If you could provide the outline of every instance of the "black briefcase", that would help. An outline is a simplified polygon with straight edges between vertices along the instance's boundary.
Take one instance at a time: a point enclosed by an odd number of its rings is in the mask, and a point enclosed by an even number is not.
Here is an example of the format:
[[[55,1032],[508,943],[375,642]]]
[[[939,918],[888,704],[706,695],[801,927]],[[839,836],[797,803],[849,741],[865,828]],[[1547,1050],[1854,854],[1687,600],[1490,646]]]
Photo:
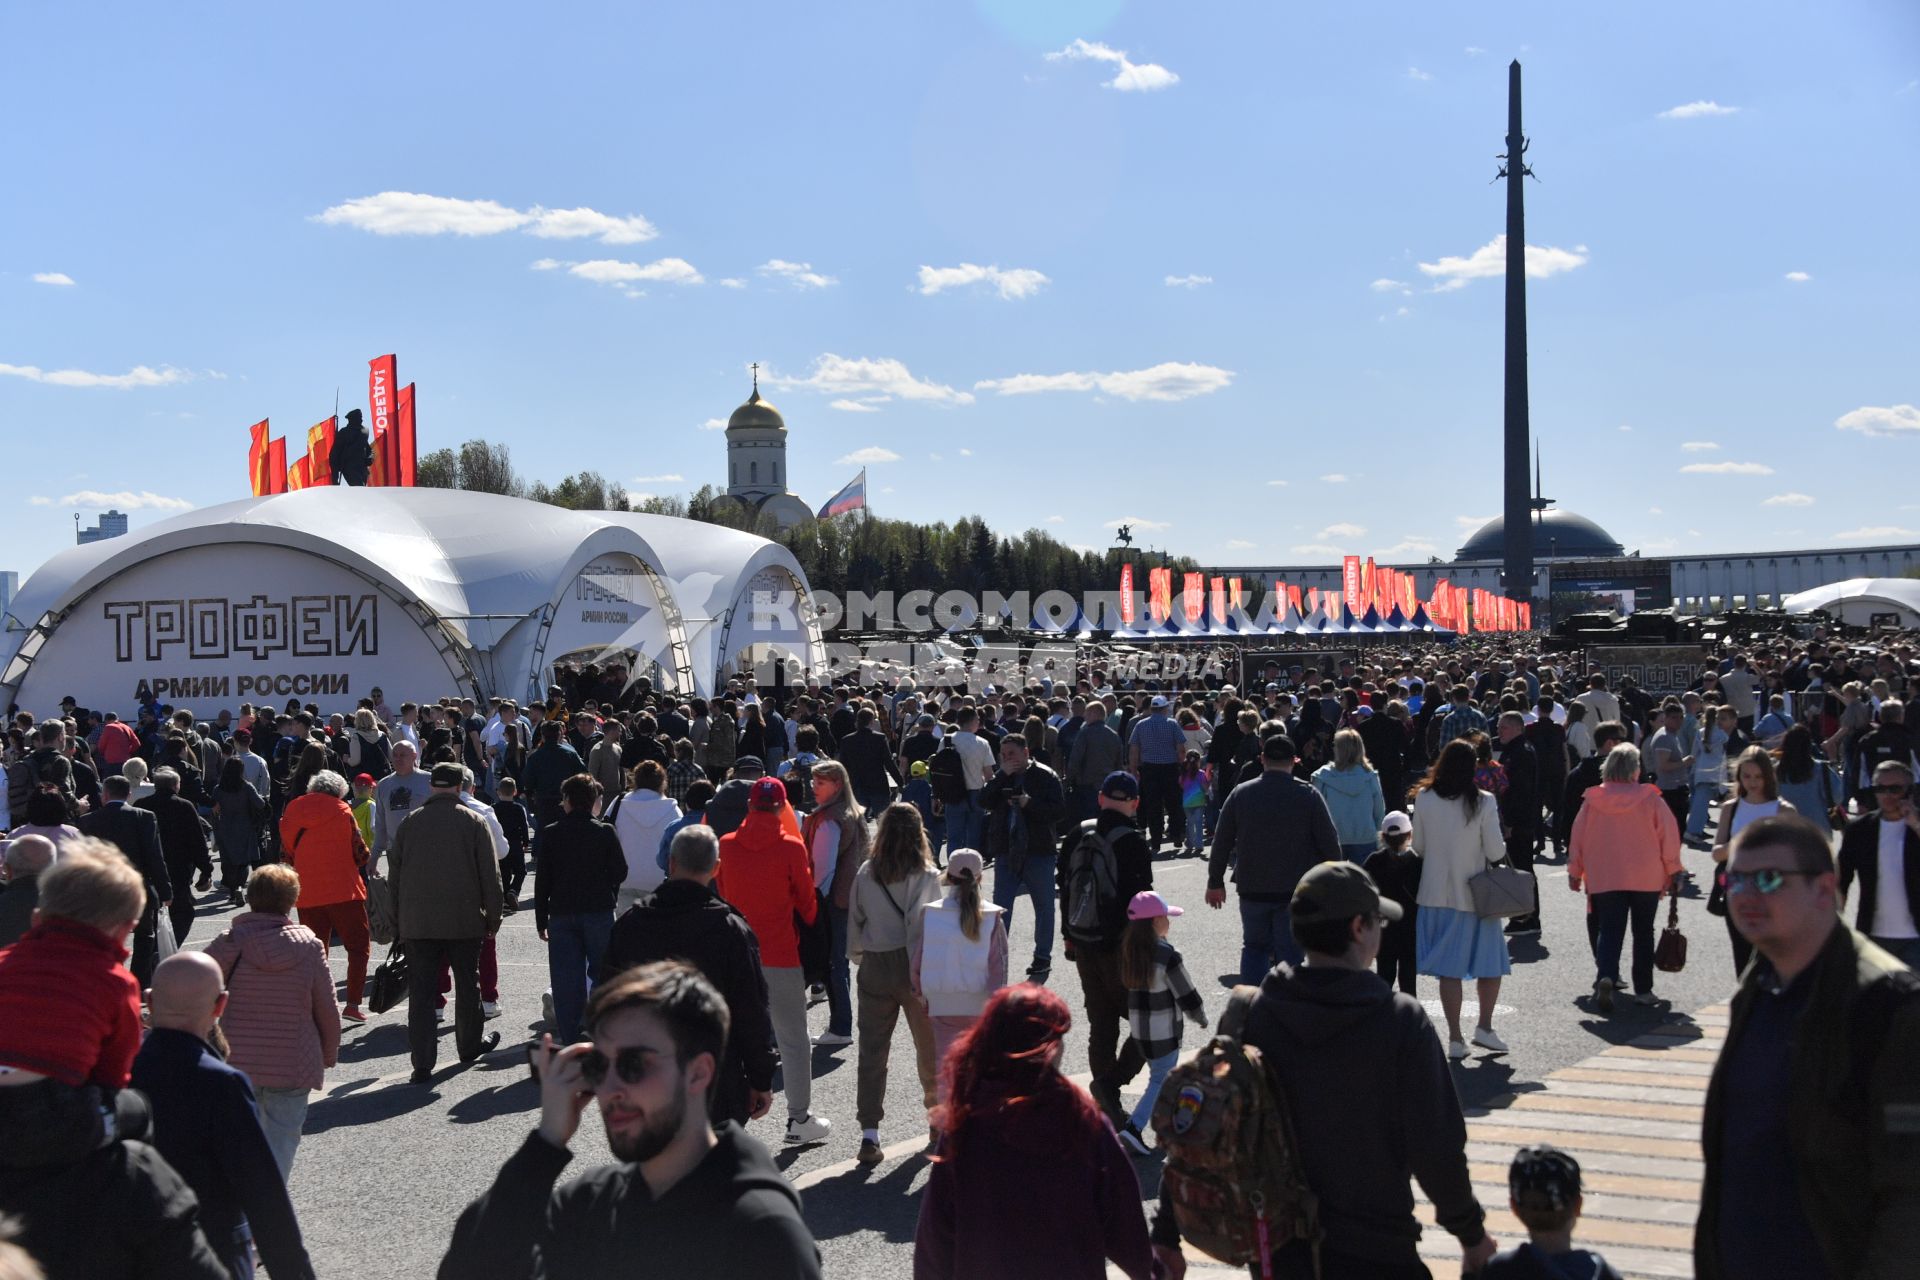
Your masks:
[[[403,946],[397,942],[390,948],[388,957],[377,966],[368,983],[367,1004],[369,1011],[375,1014],[384,1014],[408,999],[408,960]]]

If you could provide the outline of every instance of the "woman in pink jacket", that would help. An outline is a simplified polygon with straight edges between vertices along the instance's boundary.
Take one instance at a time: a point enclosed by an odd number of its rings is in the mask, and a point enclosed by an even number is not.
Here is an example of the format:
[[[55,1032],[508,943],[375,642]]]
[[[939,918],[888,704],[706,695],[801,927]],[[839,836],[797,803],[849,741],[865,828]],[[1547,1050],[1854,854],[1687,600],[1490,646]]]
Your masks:
[[[300,1138],[311,1091],[323,1086],[325,1070],[336,1065],[342,1025],[324,945],[312,930],[289,919],[301,889],[296,870],[285,863],[255,867],[246,888],[248,911],[239,915],[205,949],[225,973],[229,1001],[221,1021],[229,1046],[227,1061],[247,1074],[254,1088],[266,1136],[284,1180],[289,1173]]]
[[[1587,789],[1572,830],[1568,868],[1569,885],[1574,891],[1587,890],[1598,927],[1593,1005],[1602,1013],[1611,1013],[1615,991],[1621,988],[1620,959],[1630,921],[1633,935],[1633,998],[1640,1004],[1653,1004],[1654,919],[1662,893],[1676,888],[1682,871],[1678,825],[1656,786],[1641,783],[1641,757],[1638,748],[1624,743],[1613,748],[1602,765],[1602,784]]]

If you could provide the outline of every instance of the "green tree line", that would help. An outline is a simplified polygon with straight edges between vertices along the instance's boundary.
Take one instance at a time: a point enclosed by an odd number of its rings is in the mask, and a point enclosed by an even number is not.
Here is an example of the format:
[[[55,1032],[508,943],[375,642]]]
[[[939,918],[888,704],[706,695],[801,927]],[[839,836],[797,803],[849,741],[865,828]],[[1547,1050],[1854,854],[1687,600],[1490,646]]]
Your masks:
[[[420,457],[416,470],[418,486],[485,492],[520,497],[575,510],[629,511],[685,518],[750,532],[783,544],[792,552],[814,589],[842,594],[848,590],[1029,591],[1063,590],[1074,593],[1116,589],[1122,551],[1078,551],[1036,528],[1013,536],[999,535],[976,515],[934,524],[860,516],[813,521],[786,532],[705,484],[688,496],[646,496],[637,501],[620,484],[588,469],[551,484],[519,476],[505,445],[472,439],[456,449],[441,449]],[[1182,572],[1198,568],[1194,560],[1153,555],[1150,560]],[[1145,591],[1148,554],[1134,550],[1138,590]]]

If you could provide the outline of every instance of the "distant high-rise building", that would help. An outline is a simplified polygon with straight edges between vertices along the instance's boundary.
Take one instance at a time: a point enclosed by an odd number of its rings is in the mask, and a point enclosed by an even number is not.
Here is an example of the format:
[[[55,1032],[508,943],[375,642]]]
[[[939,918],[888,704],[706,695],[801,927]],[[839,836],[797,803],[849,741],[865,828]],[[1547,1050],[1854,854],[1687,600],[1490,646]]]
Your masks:
[[[128,517],[123,513],[111,509],[99,516],[96,524],[92,528],[77,529],[76,534],[77,543],[82,545],[123,536],[128,532]]]
[[[11,571],[0,571],[0,615],[4,615],[8,611],[13,595],[17,593],[19,582],[19,576],[17,572]]]

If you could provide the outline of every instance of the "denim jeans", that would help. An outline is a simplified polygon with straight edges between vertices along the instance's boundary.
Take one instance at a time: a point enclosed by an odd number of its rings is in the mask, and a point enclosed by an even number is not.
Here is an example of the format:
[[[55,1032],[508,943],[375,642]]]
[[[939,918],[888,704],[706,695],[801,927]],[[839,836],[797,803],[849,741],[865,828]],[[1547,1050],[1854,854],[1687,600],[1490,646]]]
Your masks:
[[[1013,907],[1015,899],[1023,893],[1031,897],[1036,918],[1036,930],[1032,966],[1039,969],[1049,969],[1054,939],[1056,900],[1055,870],[1057,858],[1053,855],[1029,855],[1019,875],[1013,874],[1005,861],[996,862],[994,869],[993,903],[1004,910],[1009,943],[1013,933]]]
[[[1205,844],[1206,822],[1207,814],[1205,806],[1196,806],[1185,809],[1185,848],[1194,851],[1202,849]]]
[[[1371,843],[1342,843],[1341,848],[1342,856],[1348,861],[1361,866],[1375,849],[1375,845]]]
[[[850,967],[847,951],[850,910],[834,906],[829,899],[823,904],[829,913],[831,938],[827,990],[829,1008],[828,1031],[833,1034],[850,1036],[852,1032],[852,1009],[850,983]]]
[[[562,1045],[572,1044],[580,1038],[581,1022],[587,997],[592,985],[602,977],[601,968],[612,930],[613,918],[610,912],[556,915],[548,923],[549,976],[554,1000],[556,1042]]]
[[[1134,1129],[1143,1135],[1147,1133],[1153,1110],[1163,1084],[1179,1057],[1177,1048],[1161,1056],[1147,1060],[1148,1077],[1144,1093],[1129,1117]]]
[[[311,1090],[304,1088],[275,1088],[261,1087],[254,1091],[264,1134],[284,1183],[288,1180],[308,1109]]]
[[[1294,942],[1291,929],[1289,901],[1266,902],[1250,901],[1242,895],[1239,901],[1243,930],[1240,980],[1242,984],[1259,985],[1274,966],[1282,961],[1295,965],[1303,962],[1304,954]]]
[[[946,806],[949,855],[954,850],[968,848],[977,850],[984,833],[985,814],[981,804],[981,790],[972,790],[965,801],[952,803]]]
[[[1709,816],[1726,794],[1726,787],[1706,782],[1697,782],[1692,786],[1690,808],[1685,837],[1694,840],[1703,838]]]
[[[1628,932],[1631,926],[1633,949],[1631,968],[1634,992],[1649,995],[1653,989],[1654,922],[1661,895],[1658,891],[1611,891],[1592,895],[1592,905],[1598,931],[1596,947],[1596,978],[1606,978],[1617,986],[1621,984],[1620,963]]]

